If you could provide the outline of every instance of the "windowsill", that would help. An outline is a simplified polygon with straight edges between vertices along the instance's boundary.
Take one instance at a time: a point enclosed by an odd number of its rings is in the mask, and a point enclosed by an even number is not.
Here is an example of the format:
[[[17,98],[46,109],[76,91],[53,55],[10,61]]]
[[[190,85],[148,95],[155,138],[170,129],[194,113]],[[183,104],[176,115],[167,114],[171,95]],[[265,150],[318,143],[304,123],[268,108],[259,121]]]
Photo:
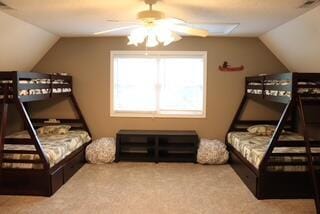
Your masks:
[[[206,119],[206,115],[204,114],[199,115],[183,114],[157,114],[139,113],[134,113],[116,112],[112,112],[114,113],[110,113],[110,117],[114,117],[129,118],[159,118],[178,119]]]

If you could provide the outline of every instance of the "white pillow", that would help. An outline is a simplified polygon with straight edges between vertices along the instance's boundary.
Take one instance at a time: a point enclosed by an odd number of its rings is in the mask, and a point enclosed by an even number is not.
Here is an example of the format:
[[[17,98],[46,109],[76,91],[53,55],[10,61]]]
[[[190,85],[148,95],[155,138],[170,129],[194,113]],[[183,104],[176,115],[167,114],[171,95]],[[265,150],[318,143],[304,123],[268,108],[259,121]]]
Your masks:
[[[272,125],[261,124],[259,125],[254,125],[247,128],[247,130],[249,133],[254,134],[260,136],[272,136],[276,128],[276,126]]]
[[[70,125],[54,125],[50,126],[44,126],[37,129],[38,133],[41,134],[56,134],[60,135],[67,134],[71,127]]]

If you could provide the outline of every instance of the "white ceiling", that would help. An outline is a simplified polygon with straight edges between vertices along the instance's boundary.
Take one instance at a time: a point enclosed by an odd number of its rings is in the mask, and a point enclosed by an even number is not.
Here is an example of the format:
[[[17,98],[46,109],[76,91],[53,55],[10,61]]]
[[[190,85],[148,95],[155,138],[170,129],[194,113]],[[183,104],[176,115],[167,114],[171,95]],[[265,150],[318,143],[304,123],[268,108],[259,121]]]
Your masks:
[[[31,23],[51,32],[64,37],[85,36],[93,36],[93,32],[124,26],[135,20],[136,13],[147,8],[142,0],[0,0],[2,2],[13,8],[13,10],[1,10],[18,18]],[[194,24],[198,23],[206,27],[210,32],[210,23],[237,23],[241,24],[228,35],[233,36],[259,36],[284,23],[306,12],[312,8],[298,8],[307,0],[160,0],[154,7],[154,9],[163,11],[168,16],[173,16]],[[125,35],[129,32],[125,30],[119,32],[107,35]],[[107,20],[122,20],[119,22],[111,22]]]

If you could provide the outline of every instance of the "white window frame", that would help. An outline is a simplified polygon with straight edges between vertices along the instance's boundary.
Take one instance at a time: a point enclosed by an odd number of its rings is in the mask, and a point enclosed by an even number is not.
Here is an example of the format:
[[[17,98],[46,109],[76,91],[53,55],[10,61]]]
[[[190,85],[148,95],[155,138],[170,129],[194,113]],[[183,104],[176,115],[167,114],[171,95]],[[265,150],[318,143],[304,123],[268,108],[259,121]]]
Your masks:
[[[207,51],[146,51],[110,51],[110,117],[137,117],[160,118],[206,118],[206,112],[207,78]],[[181,114],[181,110],[179,114],[172,114],[170,110],[170,113],[165,114],[164,111],[150,112],[140,112],[132,111],[134,112],[126,111],[115,111],[114,108],[114,67],[113,63],[114,61],[114,57],[119,55],[126,56],[139,56],[137,55],[146,56],[152,56],[156,57],[163,56],[200,56],[204,59],[204,63],[203,70],[204,68],[203,89],[203,109],[202,114]],[[191,111],[186,111],[189,112]]]

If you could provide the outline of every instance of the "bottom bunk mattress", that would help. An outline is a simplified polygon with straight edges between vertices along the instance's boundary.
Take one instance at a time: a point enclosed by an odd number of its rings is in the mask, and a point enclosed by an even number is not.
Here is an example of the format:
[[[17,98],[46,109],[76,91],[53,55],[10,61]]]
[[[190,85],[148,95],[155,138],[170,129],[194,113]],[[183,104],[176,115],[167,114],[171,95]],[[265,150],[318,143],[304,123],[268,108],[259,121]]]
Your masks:
[[[243,157],[249,161],[253,166],[258,169],[263,157],[267,150],[271,137],[269,136],[258,136],[254,134],[247,132],[229,132],[228,135],[228,143],[232,145],[235,149],[241,153]],[[297,172],[306,171],[307,167],[303,165],[281,165],[277,166],[268,166],[268,171],[276,171]],[[278,161],[290,163],[294,162],[295,163],[303,162],[307,160],[306,157],[296,156],[280,156],[278,157],[271,157],[271,161]],[[305,153],[305,149],[301,147],[276,147],[272,152],[279,153]],[[288,141],[300,141],[305,139],[302,136],[295,133],[287,133],[280,136],[279,140]],[[312,148],[312,152],[316,153],[320,153],[320,148]]]
[[[75,131],[70,131],[65,134],[38,134],[38,137],[43,149],[51,167],[58,163],[71,153],[86,143],[88,143],[91,139],[87,131],[77,130]],[[11,168],[34,169],[42,169],[44,164],[34,163],[11,163],[3,162],[2,165],[3,168]],[[6,159],[23,160],[36,160],[40,158],[38,154],[7,154],[5,153],[3,157]],[[19,145],[5,144],[4,147],[5,150],[35,150],[35,145]],[[22,139],[30,137],[27,131],[21,131],[6,137],[9,138],[18,138]]]

